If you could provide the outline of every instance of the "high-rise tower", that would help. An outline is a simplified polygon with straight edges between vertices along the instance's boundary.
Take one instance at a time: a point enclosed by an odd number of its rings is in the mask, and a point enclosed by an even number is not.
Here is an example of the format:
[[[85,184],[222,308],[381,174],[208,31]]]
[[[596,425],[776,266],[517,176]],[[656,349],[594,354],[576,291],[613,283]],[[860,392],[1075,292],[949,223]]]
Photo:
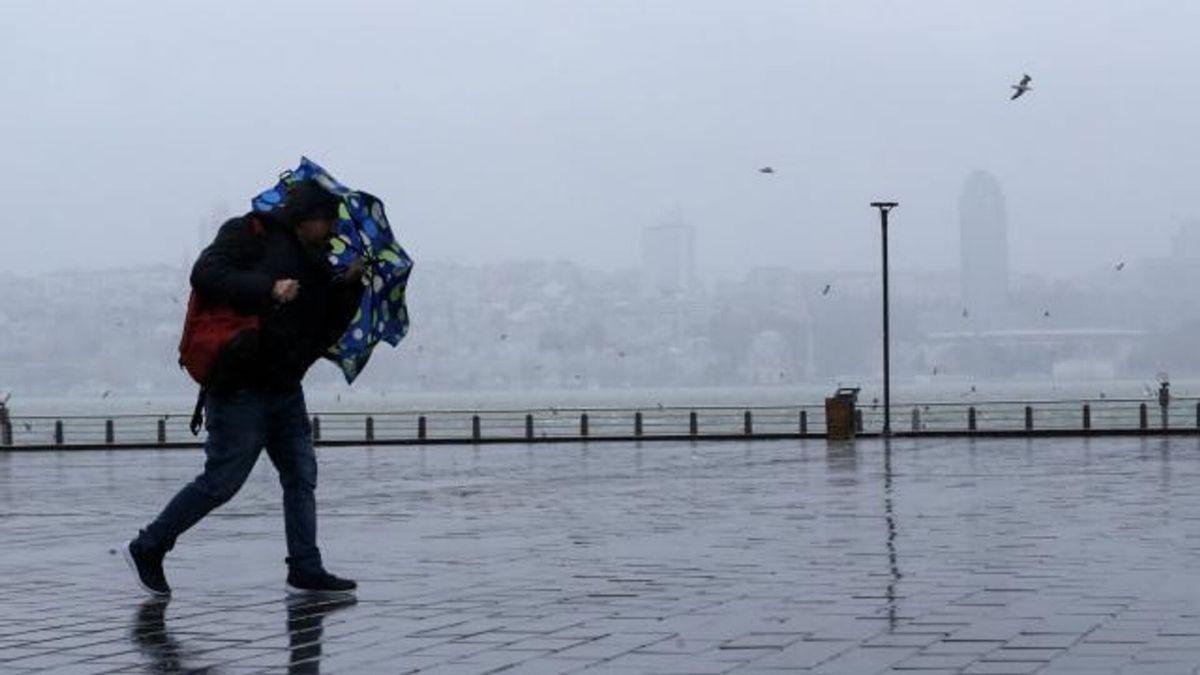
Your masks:
[[[1004,195],[996,178],[988,172],[977,170],[971,173],[964,182],[958,205],[960,236],[962,299],[964,315],[972,319],[971,324],[997,325],[1002,323],[1008,308],[1009,264],[1006,205]]]
[[[650,286],[660,291],[675,292],[689,289],[695,283],[695,229],[685,222],[680,212],[677,211],[658,225],[643,228],[642,245],[643,272]]]

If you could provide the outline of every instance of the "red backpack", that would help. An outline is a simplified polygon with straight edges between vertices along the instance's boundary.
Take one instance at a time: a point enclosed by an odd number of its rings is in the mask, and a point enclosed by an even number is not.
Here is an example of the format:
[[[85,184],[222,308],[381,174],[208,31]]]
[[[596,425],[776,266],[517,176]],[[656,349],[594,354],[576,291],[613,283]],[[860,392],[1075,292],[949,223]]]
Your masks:
[[[245,330],[258,329],[261,324],[261,318],[255,315],[242,314],[227,306],[211,304],[205,301],[193,290],[189,299],[180,347],[179,363],[199,385],[205,386],[221,351],[235,337]]]
[[[198,433],[205,394],[205,389],[220,352],[242,331],[258,329],[261,325],[261,316],[241,313],[226,305],[205,300],[193,289],[189,298],[179,350],[179,363],[201,387],[191,426],[194,434]],[[254,218],[250,218],[251,231],[258,237],[265,231],[262,223]]]

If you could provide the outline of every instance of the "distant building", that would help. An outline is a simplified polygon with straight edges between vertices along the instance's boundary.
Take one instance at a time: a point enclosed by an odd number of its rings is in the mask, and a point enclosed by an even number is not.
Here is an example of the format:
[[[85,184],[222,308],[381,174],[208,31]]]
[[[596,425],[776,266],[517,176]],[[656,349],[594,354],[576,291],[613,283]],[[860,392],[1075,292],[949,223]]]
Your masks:
[[[666,292],[676,292],[691,288],[695,282],[695,228],[684,222],[682,215],[677,212],[660,224],[644,228],[642,235],[642,259],[643,277],[651,288]]]
[[[992,174],[978,170],[972,172],[965,181],[959,199],[958,207],[960,231],[961,273],[963,314],[975,325],[994,326],[1003,323],[1009,302],[1009,258],[1006,203],[999,182]]]

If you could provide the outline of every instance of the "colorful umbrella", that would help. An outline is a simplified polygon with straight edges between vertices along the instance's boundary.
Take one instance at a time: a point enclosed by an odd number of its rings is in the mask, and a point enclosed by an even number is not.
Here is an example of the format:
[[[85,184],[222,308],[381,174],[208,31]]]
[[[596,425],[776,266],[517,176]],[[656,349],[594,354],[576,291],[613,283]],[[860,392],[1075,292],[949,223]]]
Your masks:
[[[352,190],[342,185],[321,167],[303,156],[299,168],[282,173],[277,185],[254,198],[251,205],[255,211],[266,212],[285,204],[288,184],[310,178],[341,199],[335,237],[331,238],[328,258],[337,273],[343,271],[356,259],[362,259],[364,266],[364,292],[357,311],[347,331],[324,355],[341,368],[348,383],[352,382],[365,366],[376,344],[381,341],[396,346],[408,331],[409,320],[406,304],[406,285],[412,266],[412,260],[396,241],[386,218],[382,201],[370,194]]]

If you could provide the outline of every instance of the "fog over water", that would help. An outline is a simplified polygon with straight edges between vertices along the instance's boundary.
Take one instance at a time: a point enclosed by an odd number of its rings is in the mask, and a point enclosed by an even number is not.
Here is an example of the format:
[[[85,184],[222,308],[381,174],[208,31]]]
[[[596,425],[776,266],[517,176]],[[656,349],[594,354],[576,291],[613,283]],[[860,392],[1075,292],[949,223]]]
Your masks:
[[[1194,292],[1200,277],[1200,208],[1194,204],[1200,171],[1199,4],[1174,2],[722,2],[699,0],[656,2],[164,2],[12,0],[0,6],[0,202],[0,394],[125,398],[185,395],[190,385],[174,364],[188,266],[222,219],[245,211],[250,197],[307,154],[347,184],[379,194],[416,266],[410,288],[413,332],[400,349],[378,352],[358,389],[435,396],[456,392],[747,391],[753,396],[878,381],[878,216],[866,203],[882,197],[901,202],[891,219],[896,384],[954,394],[995,380],[1050,393],[1075,382],[1099,392],[1123,380],[1134,393],[1163,370],[1175,378],[1200,377]],[[966,185],[977,170],[994,182],[1003,204],[1004,287],[973,295],[1002,274],[962,257]],[[310,379],[313,389],[352,396],[323,365]],[[1027,72],[1034,89],[1014,102],[1009,87]],[[971,221],[993,221],[987,206]],[[994,271],[978,280],[967,267]]]

